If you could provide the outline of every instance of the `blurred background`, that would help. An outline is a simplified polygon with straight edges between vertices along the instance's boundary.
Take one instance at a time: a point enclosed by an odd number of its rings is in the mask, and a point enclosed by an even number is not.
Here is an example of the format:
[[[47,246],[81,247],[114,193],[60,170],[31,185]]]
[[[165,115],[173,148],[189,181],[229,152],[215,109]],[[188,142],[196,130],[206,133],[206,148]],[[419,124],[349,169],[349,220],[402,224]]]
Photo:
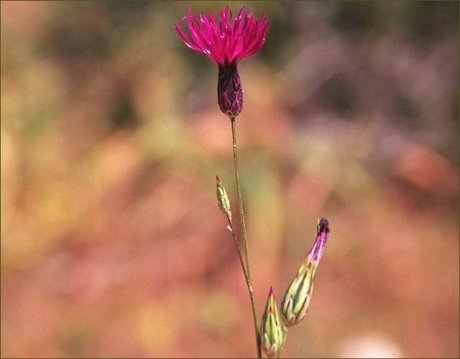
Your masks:
[[[232,240],[215,200],[215,174],[219,174],[236,207],[229,120],[220,112],[216,98],[217,66],[203,55],[187,49],[173,28],[187,12],[190,2],[33,2],[1,2],[1,357],[246,357],[256,354],[248,295]],[[255,56],[240,63],[239,69],[245,91],[245,107],[238,119],[241,164],[256,300],[260,316],[271,284],[279,302],[314,239],[317,219],[325,216],[331,223],[331,235],[316,278],[315,292],[306,319],[288,334],[284,357],[459,357],[458,119],[458,2],[286,2],[231,2],[234,13],[243,5],[253,9],[257,17],[267,13],[271,26],[264,49]],[[193,10],[206,13],[218,11],[226,4],[218,2],[192,2]]]

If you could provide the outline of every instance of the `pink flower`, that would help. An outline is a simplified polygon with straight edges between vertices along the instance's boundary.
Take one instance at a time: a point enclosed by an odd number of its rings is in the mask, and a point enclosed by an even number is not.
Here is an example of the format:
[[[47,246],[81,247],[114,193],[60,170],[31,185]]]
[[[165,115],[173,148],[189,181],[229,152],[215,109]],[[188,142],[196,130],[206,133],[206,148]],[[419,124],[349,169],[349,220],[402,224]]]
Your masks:
[[[259,21],[255,20],[252,11],[246,11],[243,7],[234,19],[229,6],[220,12],[220,17],[217,21],[214,13],[207,15],[194,15],[190,7],[188,14],[182,20],[182,24],[176,24],[176,30],[185,44],[193,50],[204,54],[217,63],[219,68],[218,87],[218,102],[222,111],[233,119],[241,112],[243,105],[243,91],[237,68],[237,64],[241,59],[249,57],[258,52],[264,45],[269,27],[270,26],[265,15]],[[183,31],[181,26],[185,21],[188,26],[189,36]]]

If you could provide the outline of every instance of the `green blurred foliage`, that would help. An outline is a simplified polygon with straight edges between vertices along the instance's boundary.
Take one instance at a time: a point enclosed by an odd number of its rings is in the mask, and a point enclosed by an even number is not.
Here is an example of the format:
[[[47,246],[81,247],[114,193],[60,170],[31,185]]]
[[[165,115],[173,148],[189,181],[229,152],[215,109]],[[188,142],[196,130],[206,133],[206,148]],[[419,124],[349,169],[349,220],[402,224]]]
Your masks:
[[[97,2],[1,2],[1,51],[2,281],[1,357],[242,357],[255,354],[249,302],[234,246],[215,200],[215,174],[219,174],[236,209],[232,168],[230,125],[216,104],[216,66],[208,58],[185,47],[173,29],[191,5],[196,12],[219,11],[224,2],[123,1]],[[271,26],[263,51],[238,65],[245,90],[245,108],[238,120],[242,174],[257,304],[261,316],[270,285],[280,299],[314,238],[317,218],[327,217],[331,224],[330,240],[318,272],[315,292],[306,319],[290,332],[283,355],[287,357],[373,356],[459,357],[458,136],[458,2],[256,1],[230,3],[235,12],[243,5],[269,17]]]

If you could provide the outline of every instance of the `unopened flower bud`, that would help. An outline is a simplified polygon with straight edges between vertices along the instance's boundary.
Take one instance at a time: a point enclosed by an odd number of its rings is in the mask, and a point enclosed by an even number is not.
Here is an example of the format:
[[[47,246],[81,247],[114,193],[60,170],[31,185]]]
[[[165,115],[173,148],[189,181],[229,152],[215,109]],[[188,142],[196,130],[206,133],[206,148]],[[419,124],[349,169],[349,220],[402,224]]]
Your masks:
[[[216,183],[217,193],[216,191],[217,197],[218,205],[222,212],[226,215],[231,216],[230,207],[230,202],[225,188],[221,182],[218,176],[216,174]]]
[[[232,63],[227,65],[219,65],[218,80],[218,101],[221,111],[229,117],[234,119],[243,109],[243,89],[238,72],[236,63]]]
[[[262,319],[260,333],[261,348],[269,358],[273,358],[278,355],[284,343],[285,334],[285,330],[280,320],[276,303],[274,296],[273,290],[271,287],[265,309]]]
[[[329,224],[327,220],[323,218],[319,222],[317,228],[317,235],[313,246],[309,251],[296,276],[287,289],[281,305],[281,309],[284,320],[288,327],[299,323],[305,316],[308,309],[313,290],[316,271],[323,253],[328,238],[329,230]]]

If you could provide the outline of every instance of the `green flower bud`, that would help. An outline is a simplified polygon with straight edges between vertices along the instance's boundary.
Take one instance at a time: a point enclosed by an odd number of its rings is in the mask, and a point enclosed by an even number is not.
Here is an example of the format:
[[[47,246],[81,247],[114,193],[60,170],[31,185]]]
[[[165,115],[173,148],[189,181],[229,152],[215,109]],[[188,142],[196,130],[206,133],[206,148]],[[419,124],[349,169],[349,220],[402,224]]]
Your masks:
[[[281,305],[281,309],[285,323],[288,327],[298,323],[304,318],[308,309],[313,289],[313,271],[307,271],[302,267],[298,274],[289,286],[286,292]]]
[[[328,237],[329,232],[328,221],[325,219],[320,219],[317,229],[317,236],[312,248],[309,251],[296,276],[287,289],[281,305],[281,310],[285,324],[289,327],[299,323],[305,316],[308,309],[313,290],[316,271],[323,253]]]
[[[285,334],[285,329],[282,325],[274,296],[272,287],[270,290],[265,309],[262,319],[260,333],[261,348],[269,358],[273,358],[278,355],[284,343]]]
[[[216,177],[217,197],[219,207],[224,214],[231,217],[230,206],[230,202],[225,188],[222,184],[218,176],[216,174]]]

